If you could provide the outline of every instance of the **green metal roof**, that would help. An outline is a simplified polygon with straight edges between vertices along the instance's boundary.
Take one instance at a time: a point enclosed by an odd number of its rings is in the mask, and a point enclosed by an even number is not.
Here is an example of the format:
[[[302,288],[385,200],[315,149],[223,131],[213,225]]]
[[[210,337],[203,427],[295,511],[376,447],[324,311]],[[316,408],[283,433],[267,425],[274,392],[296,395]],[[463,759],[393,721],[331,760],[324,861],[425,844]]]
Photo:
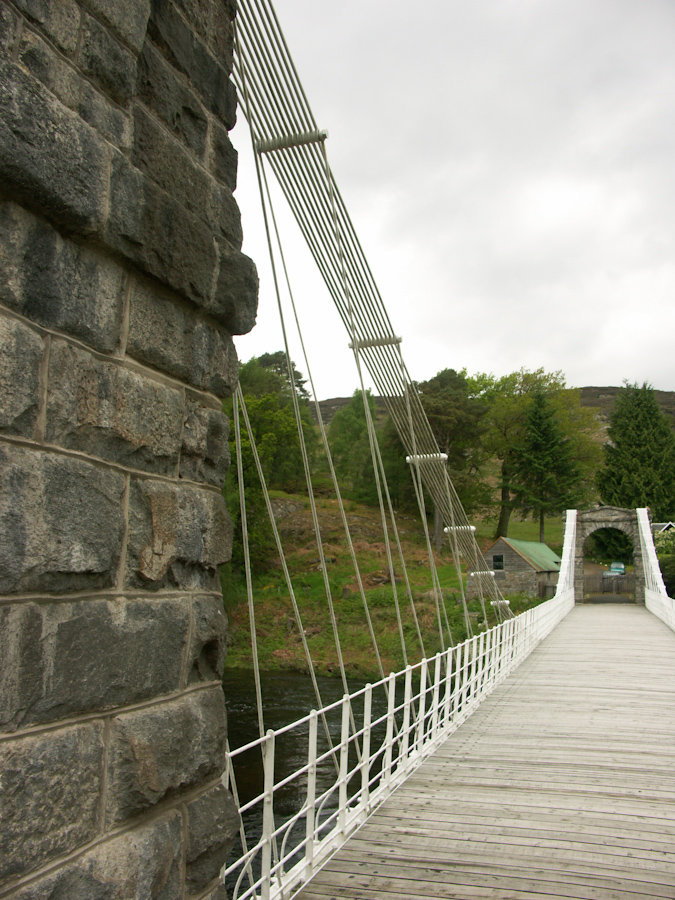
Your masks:
[[[549,547],[543,543],[518,540],[507,538],[501,538],[517,552],[537,571],[560,571],[561,558]]]

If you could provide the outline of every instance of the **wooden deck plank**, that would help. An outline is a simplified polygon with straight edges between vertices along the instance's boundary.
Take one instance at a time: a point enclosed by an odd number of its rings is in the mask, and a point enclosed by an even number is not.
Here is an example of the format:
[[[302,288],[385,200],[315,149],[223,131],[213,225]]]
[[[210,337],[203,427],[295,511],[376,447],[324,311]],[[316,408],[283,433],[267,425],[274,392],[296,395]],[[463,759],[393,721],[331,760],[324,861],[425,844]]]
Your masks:
[[[667,831],[655,827],[647,833],[643,827],[633,830],[597,824],[597,820],[591,820],[592,824],[578,817],[561,821],[558,817],[553,821],[531,817],[520,819],[505,816],[501,810],[499,829],[495,828],[493,816],[479,815],[473,808],[464,816],[450,817],[443,813],[435,817],[414,815],[409,808],[406,816],[373,817],[371,824],[380,824],[393,829],[400,827],[411,828],[419,827],[429,829],[435,827],[441,832],[447,830],[459,832],[463,835],[482,834],[491,830],[499,834],[519,836],[525,834],[545,840],[549,834],[574,834],[576,841],[594,843],[599,839],[612,839],[620,846],[657,850],[663,849],[670,853],[675,845],[675,833],[672,828]]]
[[[659,878],[659,874],[647,869],[624,873],[618,879],[615,870],[609,866],[593,865],[581,860],[572,867],[559,860],[518,860],[518,869],[516,875],[511,862],[500,857],[480,857],[477,853],[467,856],[455,857],[448,855],[422,859],[413,856],[406,858],[405,877],[412,878],[421,868],[434,873],[438,881],[452,883],[459,871],[463,877],[469,876],[479,882],[481,877],[499,871],[504,878],[514,878],[560,885],[561,881],[587,886],[615,888],[619,886],[630,891],[645,890],[654,895],[673,899],[673,882]],[[368,875],[395,876],[399,864],[388,866],[386,862],[374,859],[375,853],[360,854],[355,851],[346,858],[327,865],[327,872],[351,872],[358,866]]]
[[[604,844],[584,845],[574,841],[534,841],[517,843],[513,837],[507,841],[481,841],[470,835],[464,840],[447,840],[441,837],[431,840],[427,834],[422,836],[408,833],[385,838],[370,835],[366,841],[355,838],[349,849],[349,859],[353,860],[359,855],[397,857],[402,849],[417,860],[432,863],[450,862],[454,865],[498,865],[507,866],[517,860],[520,870],[544,865],[576,872],[581,870],[614,871],[617,863],[626,858],[631,858],[631,869],[621,873],[624,879],[671,885],[670,894],[675,896],[675,869],[670,851],[636,851]]]
[[[577,607],[535,651],[358,831],[297,896],[298,900],[325,900],[330,897],[369,900],[414,900],[419,897],[476,900],[633,900],[651,897],[675,899],[675,634],[643,608],[631,605],[602,605]]]
[[[409,825],[396,825],[380,832],[380,843],[400,843],[409,839],[411,844],[422,841],[428,846],[435,846],[437,841],[442,841],[442,848],[457,850],[465,846],[474,848],[479,846],[490,853],[500,853],[504,846],[516,853],[531,849],[534,855],[539,856],[543,850],[553,858],[560,851],[576,850],[581,857],[584,853],[593,853],[608,856],[631,856],[634,860],[657,861],[662,865],[665,872],[675,875],[675,859],[672,854],[673,847],[672,843],[631,842],[609,835],[581,835],[559,832],[557,838],[549,832],[533,829],[513,829],[507,828],[493,829],[465,828],[459,832],[445,829],[440,825],[435,831],[435,841],[429,841],[429,826],[425,823],[423,827],[414,828]],[[372,838],[377,840],[375,831]]]
[[[659,886],[642,885],[636,890],[619,878],[610,883],[600,878],[597,882],[590,876],[586,879],[541,872],[538,877],[533,874],[518,876],[497,868],[492,872],[452,871],[446,881],[441,867],[434,867],[427,878],[407,878],[407,869],[377,874],[373,873],[373,866],[369,864],[361,875],[350,872],[326,870],[324,879],[316,882],[315,889],[320,885],[329,889],[328,895],[338,898],[359,897],[368,900],[376,898],[444,898],[486,896],[501,900],[509,890],[518,898],[530,893],[549,900],[551,896],[584,900],[642,900],[646,897],[672,899],[672,894],[662,892]],[[475,888],[492,890],[489,894],[476,893]],[[306,900],[304,891],[299,896]]]

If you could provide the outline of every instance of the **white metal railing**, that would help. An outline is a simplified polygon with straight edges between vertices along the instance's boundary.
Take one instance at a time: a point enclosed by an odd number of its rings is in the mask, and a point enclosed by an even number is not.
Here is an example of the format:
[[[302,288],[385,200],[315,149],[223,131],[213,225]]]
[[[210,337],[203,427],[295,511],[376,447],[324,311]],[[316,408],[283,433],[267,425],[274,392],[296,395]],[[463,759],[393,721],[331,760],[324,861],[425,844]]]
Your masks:
[[[557,587],[556,595],[562,593],[569,591],[574,591],[575,561],[576,541],[577,509],[570,509],[566,511],[564,540],[560,571]]]
[[[242,833],[242,853],[238,859],[222,870],[221,879],[227,883],[232,900],[290,898],[390,794],[466,719],[501,680],[514,670],[573,607],[574,519],[568,522],[564,546],[571,540],[572,553],[562,554],[572,572],[561,573],[560,589],[552,599],[462,643],[350,695],[323,709],[321,714],[332,719],[339,713],[341,722],[339,743],[332,747],[326,744],[318,727],[319,712],[313,711],[307,716],[229,753],[223,783],[237,796],[233,773],[238,756],[259,752],[265,774],[261,793],[239,807],[243,816],[257,809],[263,832],[248,843]],[[292,735],[306,745],[302,766],[275,781],[275,747]],[[277,803],[291,787],[303,798],[295,812],[277,814]],[[386,711],[373,715],[373,697],[379,696]]]
[[[645,604],[647,609],[667,624],[671,629],[675,630],[675,601],[668,596],[663,580],[654,544],[647,508],[637,508],[638,525],[645,579]]]

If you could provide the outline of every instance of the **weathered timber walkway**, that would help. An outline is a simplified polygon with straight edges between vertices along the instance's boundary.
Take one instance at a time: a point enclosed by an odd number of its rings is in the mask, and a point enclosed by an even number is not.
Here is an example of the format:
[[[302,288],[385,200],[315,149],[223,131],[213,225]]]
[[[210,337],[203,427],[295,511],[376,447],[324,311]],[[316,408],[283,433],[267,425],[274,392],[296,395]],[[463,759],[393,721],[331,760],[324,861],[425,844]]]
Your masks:
[[[506,682],[397,790],[298,895],[298,900],[358,898],[368,900],[420,900],[452,898],[503,900],[635,900],[652,897],[675,899],[675,634],[642,607],[606,604],[577,606]]]

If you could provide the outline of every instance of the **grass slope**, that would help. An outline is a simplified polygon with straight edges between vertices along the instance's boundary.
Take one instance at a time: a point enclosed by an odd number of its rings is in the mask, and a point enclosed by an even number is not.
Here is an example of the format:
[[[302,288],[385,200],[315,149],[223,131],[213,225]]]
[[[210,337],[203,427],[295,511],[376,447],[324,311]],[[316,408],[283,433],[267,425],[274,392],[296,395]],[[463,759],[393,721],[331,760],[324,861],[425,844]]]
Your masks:
[[[428,553],[420,518],[407,514],[396,515],[396,520],[424,648],[420,644],[396,546],[392,546],[401,624],[399,629],[379,510],[349,501],[347,516],[385,675],[405,667],[400,637],[402,629],[409,662],[418,662],[423,652],[429,657],[441,649],[438,624],[438,612],[432,588]],[[316,671],[321,674],[338,674],[338,658],[324,582],[307,497],[277,493],[273,503],[304,631]],[[336,500],[318,500],[319,523],[324,547],[330,592],[334,605],[337,630],[345,664],[351,676],[373,679],[380,677],[376,658],[357,581],[343,530]],[[279,561],[254,580],[256,632],[261,668],[307,670],[301,637]],[[248,667],[252,665],[251,640],[245,586],[226,569],[223,573],[223,590],[229,622],[227,667]],[[443,594],[444,603],[454,642],[464,641],[466,634],[459,586],[449,547],[434,555]],[[525,540],[537,540],[538,523],[514,521],[510,536]],[[469,603],[474,633],[486,628],[478,600]],[[552,520],[546,529],[555,550],[562,546],[562,523]],[[517,613],[541,601],[516,596],[510,598],[512,610]],[[491,525],[483,523],[477,532],[482,548],[490,543]]]

